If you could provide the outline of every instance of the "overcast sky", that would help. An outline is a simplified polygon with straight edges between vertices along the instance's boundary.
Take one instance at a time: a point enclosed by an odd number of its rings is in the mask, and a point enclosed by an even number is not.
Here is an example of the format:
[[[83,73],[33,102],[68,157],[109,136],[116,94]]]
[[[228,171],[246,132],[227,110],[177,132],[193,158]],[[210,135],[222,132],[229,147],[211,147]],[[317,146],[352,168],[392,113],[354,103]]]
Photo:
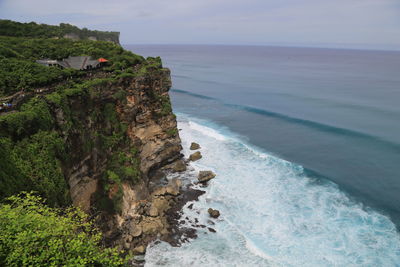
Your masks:
[[[34,21],[42,23],[57,24],[64,22],[91,29],[120,31],[122,44],[217,44],[286,45],[371,48],[400,49],[400,0],[139,0],[0,0],[0,18],[27,22]]]

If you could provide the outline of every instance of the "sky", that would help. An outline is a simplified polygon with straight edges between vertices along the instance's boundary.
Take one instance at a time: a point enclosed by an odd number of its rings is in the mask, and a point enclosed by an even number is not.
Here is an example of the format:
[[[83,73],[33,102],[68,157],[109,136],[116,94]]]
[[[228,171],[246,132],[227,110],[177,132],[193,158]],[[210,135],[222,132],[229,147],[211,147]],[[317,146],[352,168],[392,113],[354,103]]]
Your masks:
[[[139,0],[0,0],[0,18],[26,22],[34,21],[39,23],[56,24],[63,22],[91,29],[115,31],[121,32],[121,44],[214,44],[259,45],[309,46],[324,47],[338,47],[400,50],[400,0]]]

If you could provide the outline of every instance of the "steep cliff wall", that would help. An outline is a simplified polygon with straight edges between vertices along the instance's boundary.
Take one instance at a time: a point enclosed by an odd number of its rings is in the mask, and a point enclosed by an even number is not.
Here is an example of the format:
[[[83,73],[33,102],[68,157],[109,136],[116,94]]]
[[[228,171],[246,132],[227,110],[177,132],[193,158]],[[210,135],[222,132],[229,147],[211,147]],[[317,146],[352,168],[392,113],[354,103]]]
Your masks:
[[[172,111],[168,93],[171,83],[169,69],[150,67],[139,77],[126,77],[111,81],[106,78],[86,91],[78,92],[68,97],[62,105],[53,105],[52,109],[57,127],[61,132],[67,146],[68,159],[63,164],[63,171],[69,185],[72,202],[86,211],[96,215],[98,223],[112,245],[120,245],[126,249],[133,248],[146,244],[160,233],[167,234],[168,225],[164,215],[170,206],[173,196],[179,194],[179,184],[175,183],[163,188],[151,185],[159,183],[158,178],[152,179],[155,173],[162,167],[179,159],[181,147],[175,117]]]
[[[71,199],[74,204],[94,213],[100,211],[98,221],[109,239],[130,248],[133,241],[134,247],[152,239],[159,233],[168,227],[165,218],[160,218],[170,206],[171,196],[178,194],[179,185],[175,184],[163,188],[150,186],[158,183],[158,178],[152,179],[157,170],[179,159],[181,147],[175,117],[172,111],[168,93],[171,83],[169,69],[152,68],[142,76],[134,78],[122,78],[115,82],[105,82],[91,88],[90,93],[84,96],[80,94],[69,98],[69,108],[75,112],[72,120],[83,127],[72,127],[63,135],[71,150],[67,153],[72,157],[64,167],[64,172],[70,187]],[[60,108],[54,108],[58,128],[63,129],[67,121],[65,112]],[[155,200],[152,211],[151,217],[149,212]],[[171,190],[167,194],[161,190]],[[154,196],[154,190],[158,190]]]
[[[160,178],[159,169],[180,160],[181,146],[175,116],[172,111],[168,92],[171,86],[170,71],[162,67],[159,59],[151,59],[135,66],[133,72],[120,75],[99,71],[90,74],[77,85],[73,86],[69,83],[23,95],[26,103],[19,109],[0,114],[1,134],[8,143],[1,149],[4,154],[9,155],[7,163],[20,156],[20,151],[14,151],[12,144],[23,149],[24,142],[34,144],[35,149],[40,146],[19,163],[28,165],[26,176],[38,175],[35,179],[40,181],[34,190],[41,190],[50,183],[49,190],[43,193],[54,197],[54,204],[63,206],[70,201],[76,206],[93,215],[106,238],[106,244],[127,249],[135,249],[136,253],[142,253],[145,245],[160,234],[167,235],[169,226],[165,215],[167,210],[173,205],[174,197],[179,195],[179,181],[173,181],[168,184]],[[34,157],[43,151],[41,158],[48,158],[53,160],[37,166]],[[45,177],[52,172],[60,180],[54,184]],[[13,181],[17,182],[23,170],[18,164]],[[51,136],[60,144],[53,148]],[[21,120],[21,130],[13,124]],[[21,184],[17,190],[28,188]],[[57,192],[51,188],[58,188]]]
[[[134,54],[111,42],[77,41],[49,38],[67,33],[76,28],[84,37],[97,32],[99,37],[118,36],[114,33],[103,33],[84,29],[80,30],[73,26],[65,24],[59,26],[39,25],[34,23],[24,24],[7,21],[0,21],[3,26],[0,49],[0,149],[0,201],[23,191],[34,191],[45,199],[48,206],[64,208],[73,205],[79,207],[91,216],[102,231],[105,245],[131,250],[135,253],[143,253],[148,242],[158,237],[168,240],[173,226],[167,215],[177,209],[181,183],[177,180],[168,181],[165,177],[167,172],[184,170],[186,166],[182,160],[180,139],[168,92],[171,86],[170,71],[162,66],[160,58],[145,58]],[[95,58],[104,57],[109,61],[100,68],[85,71],[43,66],[34,62],[38,59],[49,58],[61,59],[72,55],[89,55]]]

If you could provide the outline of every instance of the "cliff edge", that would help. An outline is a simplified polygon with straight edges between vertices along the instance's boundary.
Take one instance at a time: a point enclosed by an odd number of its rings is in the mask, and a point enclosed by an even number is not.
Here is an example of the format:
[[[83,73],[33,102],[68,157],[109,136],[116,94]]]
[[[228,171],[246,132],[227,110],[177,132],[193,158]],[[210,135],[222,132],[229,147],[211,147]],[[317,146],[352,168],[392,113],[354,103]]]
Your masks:
[[[125,50],[113,43],[88,40],[48,39],[5,36],[3,28],[1,39],[0,52],[1,69],[0,96],[3,107],[0,113],[0,199],[24,191],[35,191],[46,199],[49,206],[65,208],[72,204],[89,214],[104,234],[104,244],[142,254],[147,244],[158,237],[168,239],[171,228],[167,215],[168,211],[176,205],[176,197],[180,195],[180,181],[175,179],[170,181],[164,178],[166,173],[184,169],[185,165],[182,160],[180,139],[168,92],[171,86],[170,70],[162,66],[161,58],[144,58]],[[35,61],[43,57],[57,59],[83,54],[107,59],[106,64],[96,69],[83,70],[63,69],[59,67],[38,65]]]

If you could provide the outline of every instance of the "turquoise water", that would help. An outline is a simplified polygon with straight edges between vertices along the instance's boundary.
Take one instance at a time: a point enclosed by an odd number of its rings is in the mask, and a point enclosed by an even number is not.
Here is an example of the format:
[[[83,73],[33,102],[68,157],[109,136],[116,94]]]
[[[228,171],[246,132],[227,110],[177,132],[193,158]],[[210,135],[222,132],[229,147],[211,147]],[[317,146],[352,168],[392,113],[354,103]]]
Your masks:
[[[191,244],[178,249],[172,249],[163,244],[150,249],[150,254],[163,249],[170,251],[157,259],[169,265],[178,258],[182,265],[190,264],[190,255],[209,266],[231,266],[233,261],[237,266],[257,266],[274,265],[289,266],[395,266],[399,261],[399,235],[394,225],[400,225],[400,122],[400,52],[300,48],[226,46],[172,46],[127,46],[133,51],[146,56],[162,56],[165,65],[172,70],[173,86],[171,93],[174,111],[179,113],[181,132],[184,142],[198,141],[205,144],[205,156],[198,167],[214,169],[218,175],[204,200],[195,205],[202,211],[211,204],[222,210],[223,220],[215,226],[218,231],[216,235],[205,234]],[[149,262],[150,266],[159,263]]]

